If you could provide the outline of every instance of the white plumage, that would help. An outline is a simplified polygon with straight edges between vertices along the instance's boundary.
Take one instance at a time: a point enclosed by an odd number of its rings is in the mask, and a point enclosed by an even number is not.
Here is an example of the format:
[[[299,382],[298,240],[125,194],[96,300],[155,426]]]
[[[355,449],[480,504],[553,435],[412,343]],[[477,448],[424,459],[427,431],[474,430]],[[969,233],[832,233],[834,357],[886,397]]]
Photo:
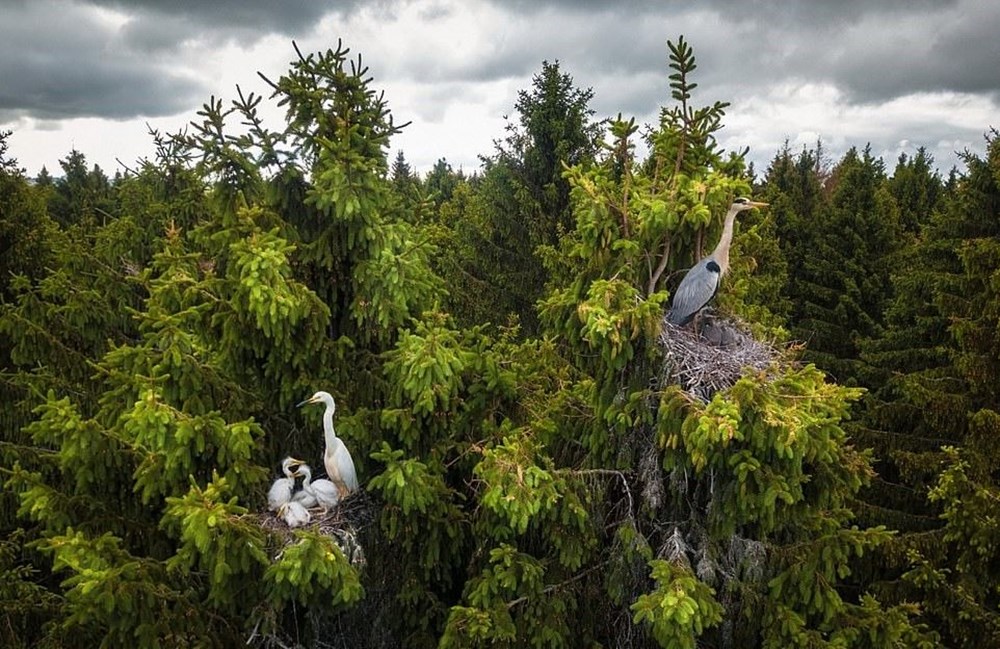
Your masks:
[[[340,438],[336,436],[333,425],[333,417],[336,407],[333,397],[328,392],[318,391],[310,398],[297,405],[302,406],[308,404],[322,403],[326,405],[323,415],[323,421],[325,442],[324,463],[328,477],[339,489],[341,499],[357,490],[359,486],[355,466],[349,450]]]
[[[311,516],[308,510],[300,503],[293,501],[288,501],[280,506],[278,510],[278,515],[282,517],[288,526],[292,528],[298,527],[309,523]]]
[[[304,488],[295,492],[292,497],[292,501],[297,502],[308,508],[316,507],[318,503],[315,496],[311,493],[307,492]]]
[[[341,497],[339,488],[331,481],[326,479],[312,480],[311,468],[306,464],[299,466],[297,473],[303,476],[303,491],[312,496],[317,504],[325,510],[331,509],[337,506]]]
[[[276,479],[270,488],[268,494],[268,508],[272,511],[277,511],[281,506],[290,501],[292,497],[295,481],[295,475],[291,468],[303,463],[291,457],[286,457],[282,462],[282,471],[285,477]]]

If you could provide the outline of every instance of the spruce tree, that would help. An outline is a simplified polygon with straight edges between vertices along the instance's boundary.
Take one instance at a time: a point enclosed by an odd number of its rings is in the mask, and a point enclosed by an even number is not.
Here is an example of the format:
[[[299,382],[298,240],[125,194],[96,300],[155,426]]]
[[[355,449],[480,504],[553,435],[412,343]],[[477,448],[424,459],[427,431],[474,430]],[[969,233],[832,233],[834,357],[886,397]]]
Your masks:
[[[912,606],[885,607],[874,597],[842,590],[852,559],[889,540],[885,529],[855,526],[849,506],[871,475],[870,458],[849,444],[843,425],[860,390],[838,386],[817,368],[786,358],[702,402],[676,386],[659,342],[661,319],[678,276],[719,236],[721,216],[733,198],[750,192],[742,158],[722,151],[716,140],[727,106],[694,107],[693,52],[683,40],[669,45],[671,104],[648,134],[649,159],[636,158],[634,121],[611,122],[609,145],[598,159],[576,158],[563,172],[546,156],[455,185],[432,223],[424,201],[408,202],[394,189],[386,149],[397,128],[362,63],[343,47],[298,57],[271,88],[287,119],[277,131],[264,124],[257,95],[207,101],[189,135],[154,136],[160,157],[120,184],[114,221],[81,223],[90,238],[52,242],[58,264],[15,283],[0,320],[11,356],[31,444],[10,449],[6,489],[16,497],[23,532],[1,548],[0,569],[14,580],[2,601],[21,629],[34,620],[10,604],[22,592],[38,599],[49,622],[36,635],[49,644],[169,646],[319,644],[332,637],[355,646],[664,646],[869,647],[916,646],[926,639],[911,623]],[[460,322],[441,308],[444,283],[431,269],[438,250],[474,251],[473,242],[450,235],[467,215],[496,226],[493,200],[534,210],[554,196],[557,181],[565,183],[565,223],[525,221],[501,243],[538,236],[552,224],[559,237],[536,249],[548,282],[537,312],[538,337],[515,327]],[[319,425],[289,406],[319,387],[338,397],[338,432],[352,450],[374,521],[361,535],[363,566],[320,526],[277,532],[262,511],[267,474],[290,452],[320,457]],[[720,311],[754,318],[754,308],[755,265],[743,258],[723,289]],[[770,255],[763,221],[749,222],[736,241],[743,254]],[[53,577],[43,597],[28,567],[8,558],[24,547],[41,555],[32,564]],[[530,167],[544,191],[533,197],[519,173]],[[533,113],[526,130],[540,138],[550,124]],[[566,100],[565,77],[552,74],[557,97]],[[988,326],[967,329],[971,351]],[[72,342],[58,349],[39,328]],[[35,346],[46,361],[32,365]]]
[[[4,481],[9,477],[8,469],[14,465],[19,449],[31,448],[30,438],[20,430],[31,418],[31,407],[25,400],[31,388],[19,379],[19,367],[10,332],[12,324],[7,318],[9,305],[23,287],[44,276],[46,268],[56,263],[49,240],[58,234],[58,227],[47,215],[45,189],[30,184],[16,160],[8,155],[8,139],[13,132],[0,130],[0,456],[5,471],[1,474]],[[12,647],[29,647],[38,642],[42,625],[54,615],[59,605],[59,596],[45,587],[43,574],[33,565],[33,556],[26,546],[35,535],[16,518],[18,504],[16,495],[5,489],[0,495],[0,631],[0,645]]]
[[[49,209],[51,216],[64,227],[90,220],[99,223],[106,223],[108,219],[116,217],[111,182],[97,164],[88,170],[85,155],[74,149],[65,159],[58,161],[63,171],[63,176],[55,180],[52,186],[54,191],[51,195]]]
[[[256,113],[261,97],[242,95],[228,108],[214,98],[206,104],[190,135],[156,138],[160,159],[142,165],[137,184],[124,182],[122,206],[144,211],[99,226],[93,219],[74,227],[98,229],[92,239],[68,240],[63,265],[36,282],[22,282],[2,320],[20,369],[45,339],[75,341],[81,331],[94,336],[72,345],[79,357],[53,346],[51,360],[32,377],[21,370],[15,377],[29,386],[36,417],[26,429],[34,447],[13,449],[14,464],[5,485],[20,498],[20,515],[38,539],[32,543],[62,580],[60,605],[43,634],[51,642],[192,646],[243,644],[248,638],[308,641],[325,620],[363,595],[358,572],[329,535],[300,531],[282,554],[253,514],[262,507],[266,469],[291,450],[316,458],[322,438],[311,424],[307,434],[287,407],[318,386],[327,387],[360,410],[360,403],[379,403],[381,381],[377,357],[397,337],[399,327],[431,302],[439,285],[427,262],[434,245],[419,234],[390,189],[384,148],[394,128],[382,101],[369,88],[365,69],[340,48],[299,58],[274,86],[278,102],[289,106],[285,131],[270,131]],[[377,431],[356,423],[348,437],[364,477],[368,449]],[[236,113],[251,127],[246,135],[228,136],[227,122]],[[295,612],[302,605],[315,614],[308,621]],[[66,290],[81,280],[86,290]]]
[[[802,276],[805,261],[809,251],[808,241],[811,224],[818,223],[820,209],[825,203],[824,180],[829,172],[824,167],[821,144],[814,149],[804,148],[798,155],[793,155],[787,144],[775,155],[768,167],[762,185],[763,199],[769,203],[767,217],[774,225],[774,233],[785,267],[785,282],[775,303],[775,309],[790,321],[796,311],[794,304],[798,278]],[[776,304],[782,305],[779,311]]]
[[[424,185],[428,196],[439,206],[443,203],[451,200],[456,189],[466,178],[462,171],[455,172],[445,158],[439,158],[424,179]]]
[[[533,77],[531,90],[520,90],[515,107],[518,120],[507,125],[507,137],[496,143],[496,154],[484,159],[483,177],[477,186],[479,224],[458,234],[468,237],[468,245],[475,255],[464,264],[469,273],[483,282],[491,294],[488,301],[495,303],[493,321],[497,325],[506,321],[509,314],[516,314],[526,333],[537,333],[535,303],[542,295],[547,276],[537,249],[541,246],[551,247],[575,225],[569,207],[569,185],[563,177],[564,165],[587,163],[598,152],[599,124],[591,122],[593,112],[588,105],[594,93],[574,87],[572,76],[562,71],[559,64],[545,61],[539,74]]]
[[[905,232],[915,234],[928,223],[932,214],[938,207],[944,188],[942,180],[934,167],[934,159],[921,146],[914,156],[900,155],[896,166],[887,184],[900,210],[900,222]]]
[[[807,344],[807,357],[838,380],[847,384],[863,382],[865,369],[859,362],[859,339],[872,336],[880,324],[891,295],[890,271],[902,244],[898,208],[885,186],[884,165],[866,149],[860,153],[852,148],[833,169],[829,183],[830,201],[818,210],[815,220],[788,223],[800,231],[794,244],[801,249],[796,259],[790,259],[789,294],[792,305],[790,328],[793,337]]]
[[[924,613],[934,627],[940,629],[947,646],[976,647],[1000,643],[1000,599],[997,592],[996,546],[1000,539],[992,514],[1000,494],[1000,476],[997,472],[998,375],[997,332],[998,320],[996,278],[1000,268],[1000,219],[1000,139],[994,130],[988,137],[986,158],[966,155],[967,171],[958,183],[954,199],[948,200],[936,228],[927,237],[950,250],[951,268],[941,268],[932,293],[934,306],[947,325],[948,340],[944,346],[949,361],[943,369],[908,372],[900,400],[906,406],[922,404],[921,418],[944,445],[938,453],[925,453],[908,459],[916,472],[942,468],[927,495],[932,505],[939,510],[942,524],[935,544],[911,546],[908,557],[915,565],[905,578],[920,591]]]

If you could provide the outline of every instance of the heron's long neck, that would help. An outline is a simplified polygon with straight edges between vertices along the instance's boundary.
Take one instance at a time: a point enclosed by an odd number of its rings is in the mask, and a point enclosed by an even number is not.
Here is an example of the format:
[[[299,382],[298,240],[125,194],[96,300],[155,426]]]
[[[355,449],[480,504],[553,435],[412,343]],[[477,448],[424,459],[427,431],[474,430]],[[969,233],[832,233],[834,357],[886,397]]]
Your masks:
[[[332,448],[335,446],[337,437],[334,431],[333,422],[333,417],[334,413],[332,408],[327,408],[324,413],[323,417],[323,421],[325,440],[325,444],[327,448]]]
[[[729,253],[734,227],[735,219],[738,211],[730,209],[725,218],[722,234],[719,242],[711,255],[719,265],[720,269],[720,274],[724,274],[728,270],[729,264]]]

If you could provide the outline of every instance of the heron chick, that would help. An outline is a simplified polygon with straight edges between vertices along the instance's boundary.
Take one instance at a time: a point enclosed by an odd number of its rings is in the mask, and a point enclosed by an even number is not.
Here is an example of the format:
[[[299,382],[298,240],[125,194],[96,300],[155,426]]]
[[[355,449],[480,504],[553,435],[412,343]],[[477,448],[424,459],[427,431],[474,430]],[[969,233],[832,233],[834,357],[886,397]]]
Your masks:
[[[311,516],[308,510],[300,503],[290,500],[279,507],[277,514],[284,519],[289,528],[296,528],[307,524],[311,521]]]
[[[304,463],[292,457],[286,457],[282,462],[281,467],[285,477],[280,477],[273,482],[268,493],[268,509],[271,511],[277,511],[284,504],[291,500],[294,488],[296,476],[293,469]]]
[[[341,498],[340,489],[331,481],[327,479],[320,479],[313,481],[312,476],[311,469],[308,464],[303,464],[298,469],[296,473],[303,477],[303,491],[312,496],[313,500],[326,511],[337,506]]]

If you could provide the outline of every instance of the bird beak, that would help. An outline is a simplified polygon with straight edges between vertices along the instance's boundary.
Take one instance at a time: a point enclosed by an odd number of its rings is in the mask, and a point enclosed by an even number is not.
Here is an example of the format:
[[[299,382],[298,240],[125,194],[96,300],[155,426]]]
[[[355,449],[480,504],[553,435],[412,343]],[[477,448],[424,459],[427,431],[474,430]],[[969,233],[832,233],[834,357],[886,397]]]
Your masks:
[[[769,206],[769,203],[764,202],[750,201],[749,204],[754,207],[758,208],[765,207]]]
[[[297,404],[296,407],[301,407],[308,404],[313,403],[311,396],[310,398],[302,401]]]
[[[294,465],[301,465],[306,463],[302,460],[292,457],[291,459]]]

